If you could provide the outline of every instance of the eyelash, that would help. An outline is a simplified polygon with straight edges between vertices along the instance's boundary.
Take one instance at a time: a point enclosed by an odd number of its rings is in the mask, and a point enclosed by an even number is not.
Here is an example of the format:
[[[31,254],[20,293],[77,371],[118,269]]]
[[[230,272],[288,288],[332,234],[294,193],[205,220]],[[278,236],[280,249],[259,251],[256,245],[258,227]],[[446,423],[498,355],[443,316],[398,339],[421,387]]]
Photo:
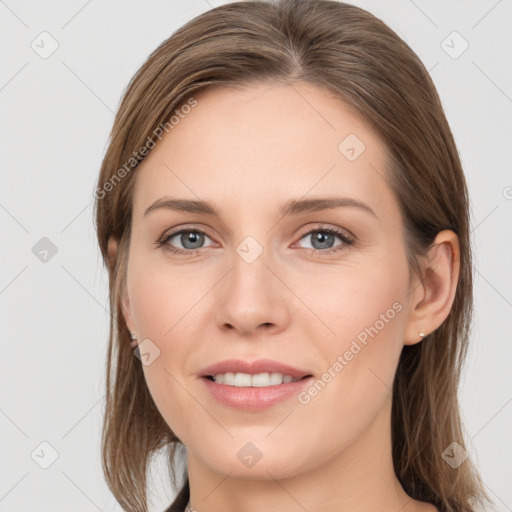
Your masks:
[[[335,228],[324,226],[320,226],[307,232],[300,236],[299,240],[313,233],[327,233],[335,235],[341,239],[342,243],[332,248],[323,250],[321,249],[310,249],[315,253],[322,253],[322,255],[336,253],[346,249],[346,247],[354,244],[354,239],[349,237],[343,232]],[[190,256],[200,251],[200,249],[185,249],[173,248],[167,245],[168,241],[177,235],[184,233],[199,233],[207,236],[211,238],[205,231],[199,228],[188,228],[179,230],[166,235],[155,244],[159,247],[163,247],[172,254]]]

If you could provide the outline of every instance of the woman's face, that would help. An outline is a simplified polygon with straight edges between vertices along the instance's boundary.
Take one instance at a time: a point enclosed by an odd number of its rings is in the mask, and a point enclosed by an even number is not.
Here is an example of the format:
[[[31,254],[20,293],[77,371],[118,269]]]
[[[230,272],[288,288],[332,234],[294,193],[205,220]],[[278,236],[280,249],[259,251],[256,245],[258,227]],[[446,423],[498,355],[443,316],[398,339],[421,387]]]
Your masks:
[[[214,87],[195,95],[197,103],[152,150],[137,170],[125,303],[127,325],[138,335],[147,385],[164,420],[188,448],[189,464],[236,477],[261,479],[291,476],[331,463],[356,457],[369,462],[389,447],[391,392],[393,379],[404,342],[412,298],[399,205],[385,180],[385,148],[378,136],[351,109],[322,90],[305,83],[292,85],[260,85],[241,90]],[[229,360],[231,365],[208,368]]]

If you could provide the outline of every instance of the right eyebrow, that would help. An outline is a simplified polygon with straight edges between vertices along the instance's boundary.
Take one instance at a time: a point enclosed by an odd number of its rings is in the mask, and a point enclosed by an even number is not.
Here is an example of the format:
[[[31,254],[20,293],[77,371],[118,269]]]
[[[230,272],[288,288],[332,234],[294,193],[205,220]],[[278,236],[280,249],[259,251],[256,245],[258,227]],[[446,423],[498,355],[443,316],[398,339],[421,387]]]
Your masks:
[[[195,213],[215,216],[219,216],[217,208],[211,203],[205,201],[199,200],[176,199],[163,197],[155,202],[145,210],[144,215],[145,216],[152,211],[162,208],[178,211],[182,211],[190,213]]]

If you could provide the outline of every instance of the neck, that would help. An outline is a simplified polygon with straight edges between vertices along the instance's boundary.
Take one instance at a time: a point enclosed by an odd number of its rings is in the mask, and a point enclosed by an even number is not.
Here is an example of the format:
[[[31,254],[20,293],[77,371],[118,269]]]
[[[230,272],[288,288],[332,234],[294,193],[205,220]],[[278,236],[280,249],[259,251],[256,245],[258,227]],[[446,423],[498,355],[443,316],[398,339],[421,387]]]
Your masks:
[[[339,453],[333,453],[331,459],[319,466],[278,480],[272,477],[272,467],[267,468],[267,478],[252,480],[237,478],[231,473],[223,474],[206,465],[189,450],[188,455],[188,470],[190,485],[190,504],[199,512],[221,512],[227,510],[236,510],[242,512],[272,511],[287,512],[309,511],[336,512],[340,511],[361,512],[370,510],[391,511],[436,510],[429,508],[415,508],[413,504],[418,504],[405,493],[394,473],[391,446],[391,430],[390,425],[391,403],[379,413],[367,430],[346,449]]]

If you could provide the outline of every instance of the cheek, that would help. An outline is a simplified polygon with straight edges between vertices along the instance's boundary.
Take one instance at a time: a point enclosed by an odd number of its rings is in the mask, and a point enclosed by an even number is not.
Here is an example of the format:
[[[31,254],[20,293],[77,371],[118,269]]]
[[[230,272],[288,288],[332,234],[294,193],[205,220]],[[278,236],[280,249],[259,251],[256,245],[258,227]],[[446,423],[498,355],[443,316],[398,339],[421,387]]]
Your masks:
[[[329,457],[331,452],[344,450],[364,431],[371,425],[382,410],[390,404],[394,377],[403,343],[402,334],[404,328],[406,281],[386,273],[368,271],[365,276],[348,273],[343,279],[329,281],[331,286],[339,287],[326,297],[320,294],[313,296],[317,307],[315,311],[336,334],[329,332],[323,339],[315,339],[324,365],[321,375],[298,398],[299,406],[295,415],[297,432],[300,432],[301,421],[308,421],[308,435],[302,440],[306,442],[310,434],[327,441],[318,443],[316,447],[318,457]],[[307,333],[313,337],[314,328]]]
[[[311,339],[321,343],[320,348],[324,354],[332,356],[350,349],[354,340],[367,349],[372,345],[375,350],[363,350],[369,354],[385,349],[390,344],[402,343],[399,339],[404,326],[405,299],[407,295],[407,277],[404,268],[389,266],[389,262],[381,262],[378,266],[374,265],[363,269],[352,267],[336,269],[332,272],[323,274],[319,272],[312,277],[298,279],[296,283],[302,283],[295,291],[301,297],[305,297],[305,301],[313,315],[306,316],[305,327],[309,326]],[[320,338],[318,334],[318,319],[323,323],[322,332],[326,334]]]
[[[181,268],[173,269],[171,265],[159,263],[155,265],[149,264],[143,265],[134,258],[133,265],[129,270],[128,282],[131,310],[142,337],[153,339],[156,344],[161,344],[173,337],[175,331],[183,328],[195,314],[194,310],[201,299],[208,291],[208,286],[191,271],[185,271]]]
[[[322,417],[322,407],[331,407],[329,414],[347,423],[347,410],[356,422],[363,421],[376,412],[391,392],[397,365],[403,345],[403,332],[405,327],[407,287],[407,275],[404,259],[404,266],[389,267],[389,261],[363,271],[352,269],[326,279],[316,276],[314,290],[328,290],[328,293],[310,293],[308,304],[328,328],[324,336],[318,337],[318,322],[307,322],[298,328],[308,331],[308,336],[315,340],[317,350],[323,363],[322,374],[314,387],[306,390],[300,403],[311,405],[312,416]],[[389,270],[396,267],[396,271]]]
[[[148,388],[157,408],[168,425],[180,439],[187,438],[186,434],[192,427],[192,417],[182,413],[194,407],[194,402],[185,387],[188,375],[184,375],[184,368],[190,356],[205,316],[201,304],[212,284],[198,278],[197,273],[185,272],[183,268],[173,269],[167,264],[143,264],[134,257],[128,272],[128,291],[130,298],[130,306],[140,338],[147,345],[141,345],[141,352],[144,353],[144,346],[149,348],[151,363],[142,366]]]

